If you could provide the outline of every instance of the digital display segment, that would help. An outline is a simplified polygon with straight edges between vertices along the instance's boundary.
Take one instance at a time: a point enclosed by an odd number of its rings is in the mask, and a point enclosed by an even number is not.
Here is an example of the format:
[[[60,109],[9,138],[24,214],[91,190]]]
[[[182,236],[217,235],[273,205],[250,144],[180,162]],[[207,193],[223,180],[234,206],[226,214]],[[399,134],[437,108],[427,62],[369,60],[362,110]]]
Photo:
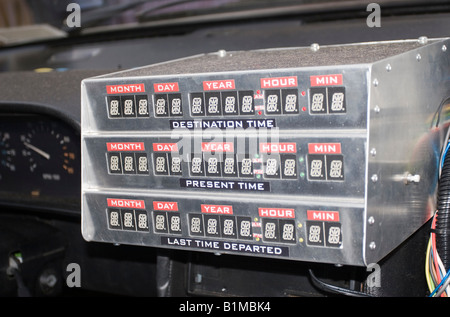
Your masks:
[[[342,234],[341,225],[339,222],[329,221],[306,221],[306,228],[307,244],[311,246],[316,246],[338,248],[342,246]]]
[[[120,209],[109,209],[107,210],[108,228],[111,229],[122,229],[122,221]]]
[[[134,153],[121,153],[122,170],[124,174],[134,174],[136,173],[135,160]]]
[[[233,216],[220,216],[220,222],[221,226],[222,238],[226,238],[235,239],[237,238],[235,217]]]
[[[336,180],[340,181],[344,180],[344,162],[343,155],[328,155],[326,156],[327,166],[327,179],[330,180]]]
[[[278,242],[279,240],[279,220],[277,219],[267,218],[263,218],[262,222],[263,240],[263,241],[270,242]]]
[[[191,116],[197,117],[198,116],[224,116],[255,115],[254,96],[253,91],[208,91],[206,92],[195,92],[189,94],[190,108]]]
[[[168,153],[169,173],[173,176],[181,176],[182,174],[182,157],[178,155],[173,155],[172,153]]]
[[[168,94],[168,100],[169,112],[170,116],[174,117],[175,116],[183,116],[182,100],[181,95],[181,94],[176,93],[178,94]]]
[[[109,173],[116,174],[122,174],[122,169],[121,162],[120,153],[113,153],[109,152],[111,153],[107,153],[107,164]]]
[[[265,93],[265,112],[268,114],[281,114],[281,94],[280,90],[266,90]]]
[[[155,94],[154,97],[154,111],[155,117],[167,117],[169,113],[168,106],[167,94]]]
[[[273,154],[269,155],[267,154],[263,156],[264,168],[264,178],[269,178],[267,179],[276,178],[280,178],[280,159],[279,155],[275,155]]]
[[[122,108],[121,103],[120,96],[108,96],[107,99],[108,110],[108,114],[109,118],[118,118],[122,117]]]
[[[239,96],[239,103],[240,115],[253,115],[255,114],[255,110],[254,101],[253,91],[240,91],[238,92]]]
[[[346,106],[345,87],[314,87],[309,89],[309,94],[310,114],[316,115],[319,114],[342,114],[346,113]]]
[[[136,103],[136,107],[137,117],[143,117],[141,118],[149,117],[149,108],[147,96],[143,95],[137,95],[136,97],[135,95]]]
[[[244,155],[237,155],[238,163],[238,167],[239,177],[246,178],[253,178],[254,176],[253,166],[253,162],[251,158],[247,155],[243,154]]]
[[[281,175],[282,179],[297,179],[297,156],[292,154],[282,154],[280,155],[281,165]]]
[[[180,213],[176,213],[170,212],[167,214],[168,220],[168,229],[170,234],[178,234],[176,235],[182,234],[182,222]]]
[[[191,159],[189,165],[190,176],[204,176],[205,174],[204,166],[203,161],[203,155],[201,154],[191,154]]]
[[[219,92],[209,92],[205,94],[206,115],[211,116],[220,116],[222,113],[222,107],[221,96]]]
[[[339,154],[308,154],[307,158],[308,180],[344,181],[344,159],[343,155]]]
[[[153,153],[153,165],[154,163],[153,170],[155,175],[167,175],[169,174],[168,163],[167,153]]]
[[[326,239],[325,244],[328,247],[340,247],[342,244],[342,234],[341,225],[340,223],[332,222],[326,222],[324,223],[325,235]]]
[[[238,113],[238,107],[237,92],[233,91],[221,92],[223,116],[224,115],[237,115]]]
[[[295,221],[290,219],[263,218],[262,221],[262,225],[263,241],[268,242],[293,243],[296,243],[296,230]]]
[[[295,221],[293,220],[289,220],[281,219],[279,220],[280,234],[280,242],[287,243],[296,243],[296,230]]]
[[[149,173],[148,164],[149,164],[147,154],[145,153],[135,153],[135,160],[136,170],[137,174],[145,174],[145,175]]]
[[[110,119],[119,118],[134,118],[138,117],[142,118],[149,117],[148,100],[146,95],[126,95],[118,96],[112,95],[106,97],[107,103],[107,114]]]
[[[204,219],[205,227],[205,235],[208,237],[220,237],[221,233],[220,232],[220,219],[218,215],[203,215]]]
[[[205,101],[203,93],[191,93],[189,99],[190,97],[190,112],[191,116],[204,116],[205,114]]]
[[[299,112],[298,91],[297,89],[282,89],[284,90],[281,90],[282,97],[281,95],[282,101],[282,110],[283,114],[298,114]]]
[[[189,234],[192,236],[200,236],[231,239],[253,240],[253,234],[252,221],[250,217],[241,216],[237,217],[232,215],[222,215],[207,213],[209,214],[198,214],[194,213],[188,215],[189,227]]]
[[[236,177],[237,175],[237,165],[236,156],[233,154],[227,153],[223,155],[222,172],[222,176],[225,177]]]
[[[237,228],[237,234],[238,234],[237,238],[243,240],[252,240],[253,238],[252,221],[250,217],[238,217],[236,218]]]
[[[313,246],[324,246],[324,237],[323,222],[307,221],[306,226],[306,230],[307,244]]]
[[[168,232],[167,219],[167,213],[162,211],[154,211],[153,214],[154,232],[157,233],[166,233]]]
[[[147,154],[139,152],[138,153],[126,152],[116,153],[118,152],[108,152],[106,156],[107,158],[107,162],[108,172],[111,174],[141,174],[146,175],[149,173],[148,166],[148,161]]]
[[[189,223],[189,234],[192,236],[204,236],[203,217],[203,215],[199,214],[190,214],[188,215]]]
[[[326,178],[326,174],[325,170],[326,164],[325,159],[325,155],[319,154],[312,154],[308,155],[308,179],[311,180],[325,180]]]
[[[121,96],[122,111],[123,117],[136,117],[135,104],[134,96],[129,96],[125,95],[127,96]]]

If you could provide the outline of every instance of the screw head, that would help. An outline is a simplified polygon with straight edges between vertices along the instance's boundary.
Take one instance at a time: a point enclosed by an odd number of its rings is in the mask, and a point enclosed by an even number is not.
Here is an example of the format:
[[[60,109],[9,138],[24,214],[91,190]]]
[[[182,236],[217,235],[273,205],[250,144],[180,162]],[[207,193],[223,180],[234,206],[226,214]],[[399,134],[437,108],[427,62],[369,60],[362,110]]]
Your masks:
[[[310,45],[310,49],[314,52],[317,52],[320,48],[319,44],[318,43],[314,43]]]
[[[378,175],[377,174],[373,174],[371,177],[372,182],[374,182],[374,183],[378,181]]]
[[[426,43],[427,45],[428,40],[429,39],[425,36],[420,36],[418,39],[419,44],[425,45]]]

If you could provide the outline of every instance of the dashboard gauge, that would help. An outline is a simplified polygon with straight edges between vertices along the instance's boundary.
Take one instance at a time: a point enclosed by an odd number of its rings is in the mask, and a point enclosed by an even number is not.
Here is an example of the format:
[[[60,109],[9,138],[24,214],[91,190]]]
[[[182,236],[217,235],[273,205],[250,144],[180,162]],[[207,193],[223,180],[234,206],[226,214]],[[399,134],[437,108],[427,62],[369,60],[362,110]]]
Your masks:
[[[74,164],[76,157],[76,150],[71,142],[70,136],[63,131],[59,130],[57,125],[47,121],[37,121],[28,124],[28,132],[21,135],[20,140],[22,144],[22,156],[27,160],[29,172],[41,174],[43,180],[54,181],[60,181],[66,175],[74,174]]]
[[[0,160],[0,164],[2,172],[5,169],[13,172],[16,170],[16,165],[15,161],[16,151],[11,145],[11,137],[9,132],[0,132],[0,154],[1,152]]]

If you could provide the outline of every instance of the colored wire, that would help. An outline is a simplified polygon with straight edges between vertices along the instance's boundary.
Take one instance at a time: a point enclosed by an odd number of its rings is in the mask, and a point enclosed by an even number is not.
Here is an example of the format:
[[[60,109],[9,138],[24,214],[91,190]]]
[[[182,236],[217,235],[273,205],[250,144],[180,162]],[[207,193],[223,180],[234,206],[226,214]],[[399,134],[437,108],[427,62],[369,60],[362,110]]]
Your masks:
[[[450,282],[449,275],[445,270],[436,248],[436,239],[434,231],[436,225],[436,221],[437,211],[432,218],[431,226],[431,230],[426,252],[425,273],[428,289],[430,293],[429,297],[440,296],[447,296],[448,292],[447,291],[448,283]]]
[[[428,287],[430,294],[435,288],[435,284],[432,277],[430,273],[430,263],[431,245],[431,240],[430,238],[427,247],[425,267],[425,271],[426,279]]]
[[[450,280],[450,270],[447,272],[441,260],[436,247],[436,240],[435,233],[432,231],[435,229],[436,221],[436,212],[431,222],[431,231],[429,241],[427,246],[426,257],[425,270],[426,280],[430,294],[429,297],[447,297],[450,292],[449,288]]]
[[[450,271],[448,271],[444,277],[441,282],[434,290],[430,295],[430,297],[434,297],[435,293],[439,291],[441,287],[445,282],[448,286],[448,282],[450,281],[448,278],[450,274]]]

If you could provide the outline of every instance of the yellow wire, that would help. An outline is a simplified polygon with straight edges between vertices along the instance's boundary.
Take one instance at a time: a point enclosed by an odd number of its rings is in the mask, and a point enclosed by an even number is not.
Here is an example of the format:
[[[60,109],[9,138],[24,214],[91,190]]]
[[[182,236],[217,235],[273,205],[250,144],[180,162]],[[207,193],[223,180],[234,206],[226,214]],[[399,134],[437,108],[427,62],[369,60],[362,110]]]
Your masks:
[[[425,272],[427,283],[430,293],[435,289],[435,286],[430,275],[429,266],[429,261],[431,249],[431,239],[430,237],[428,244],[426,253]]]

